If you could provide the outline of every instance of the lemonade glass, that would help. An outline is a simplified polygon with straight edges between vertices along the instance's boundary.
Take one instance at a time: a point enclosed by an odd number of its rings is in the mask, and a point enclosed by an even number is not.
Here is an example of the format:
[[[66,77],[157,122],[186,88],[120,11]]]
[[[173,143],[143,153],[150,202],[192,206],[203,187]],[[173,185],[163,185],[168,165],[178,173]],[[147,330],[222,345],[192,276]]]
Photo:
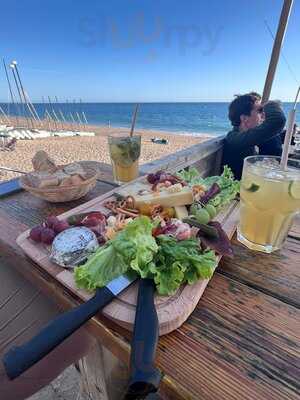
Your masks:
[[[137,178],[139,173],[138,170],[139,159],[141,151],[141,136],[138,135],[130,136],[124,133],[125,134],[119,133],[121,134],[110,136],[108,138],[109,151],[113,170],[114,181],[120,184],[133,180]]]
[[[241,200],[240,217],[240,222],[238,228],[238,240],[251,249],[270,253],[281,248],[284,241],[293,222],[294,217],[300,210],[300,160],[289,159],[287,170],[280,169],[280,158],[268,156],[253,156],[245,158],[244,163],[240,193]]]

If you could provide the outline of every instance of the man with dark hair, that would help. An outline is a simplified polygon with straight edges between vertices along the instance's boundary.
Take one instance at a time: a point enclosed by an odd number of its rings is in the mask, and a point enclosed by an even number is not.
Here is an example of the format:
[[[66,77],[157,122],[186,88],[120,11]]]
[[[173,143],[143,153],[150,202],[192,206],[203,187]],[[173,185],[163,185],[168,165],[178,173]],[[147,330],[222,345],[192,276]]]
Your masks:
[[[283,112],[278,102],[270,101],[263,106],[261,104],[257,93],[253,93],[238,96],[233,100],[229,106],[229,118],[233,128],[227,135],[225,139],[222,165],[230,166],[237,180],[241,178],[244,158],[256,154],[255,146],[261,147],[271,139],[279,135],[283,130],[286,120]],[[264,152],[260,151],[261,155]]]
[[[284,141],[284,134],[283,132],[279,135],[277,135],[273,137],[269,140],[263,143],[259,146],[259,154],[263,155],[280,156],[281,156],[282,152],[282,145]],[[261,95],[256,92],[250,92],[249,94],[255,96],[260,103],[262,98]]]

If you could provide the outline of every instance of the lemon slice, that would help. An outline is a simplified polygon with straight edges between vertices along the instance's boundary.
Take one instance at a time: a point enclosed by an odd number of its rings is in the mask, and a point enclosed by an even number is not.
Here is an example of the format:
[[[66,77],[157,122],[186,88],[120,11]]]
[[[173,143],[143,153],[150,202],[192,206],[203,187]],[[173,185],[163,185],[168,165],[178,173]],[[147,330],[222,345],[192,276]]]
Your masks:
[[[294,181],[290,182],[288,191],[289,191],[290,196],[295,199],[300,200],[300,181]]]
[[[259,190],[260,186],[254,183],[252,183],[248,185],[243,185],[244,189],[250,192],[255,192]]]

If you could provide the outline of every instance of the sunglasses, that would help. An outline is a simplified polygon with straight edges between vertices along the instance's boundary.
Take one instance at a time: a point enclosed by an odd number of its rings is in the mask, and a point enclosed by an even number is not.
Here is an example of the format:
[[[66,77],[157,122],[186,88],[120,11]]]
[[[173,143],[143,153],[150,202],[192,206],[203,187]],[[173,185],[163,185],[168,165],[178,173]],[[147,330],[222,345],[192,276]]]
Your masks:
[[[258,113],[262,114],[264,111],[263,106],[259,106],[259,108],[258,106],[256,110],[257,112]]]

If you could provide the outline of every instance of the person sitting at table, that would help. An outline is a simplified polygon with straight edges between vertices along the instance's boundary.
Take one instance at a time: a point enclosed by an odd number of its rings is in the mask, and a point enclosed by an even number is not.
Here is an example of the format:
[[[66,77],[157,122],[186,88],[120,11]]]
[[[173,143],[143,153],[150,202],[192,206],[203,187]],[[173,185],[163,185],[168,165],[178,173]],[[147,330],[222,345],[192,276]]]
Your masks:
[[[233,128],[226,136],[224,144],[222,165],[228,165],[232,170],[236,179],[241,179],[244,158],[257,154],[255,146],[260,148],[260,154],[263,154],[261,147],[271,139],[280,135],[286,123],[286,118],[279,103],[274,101],[268,101],[266,104],[262,105],[256,94],[251,94],[239,95],[229,104],[229,118]]]
[[[285,131],[282,131],[281,134],[274,136],[270,139],[258,146],[259,152],[259,154],[264,155],[277,156],[281,156],[282,152],[282,143],[283,145],[285,135],[284,134]],[[259,93],[255,92],[251,92],[247,94],[254,95],[259,103],[261,103],[262,97]],[[262,113],[262,121],[264,118],[264,113]]]

